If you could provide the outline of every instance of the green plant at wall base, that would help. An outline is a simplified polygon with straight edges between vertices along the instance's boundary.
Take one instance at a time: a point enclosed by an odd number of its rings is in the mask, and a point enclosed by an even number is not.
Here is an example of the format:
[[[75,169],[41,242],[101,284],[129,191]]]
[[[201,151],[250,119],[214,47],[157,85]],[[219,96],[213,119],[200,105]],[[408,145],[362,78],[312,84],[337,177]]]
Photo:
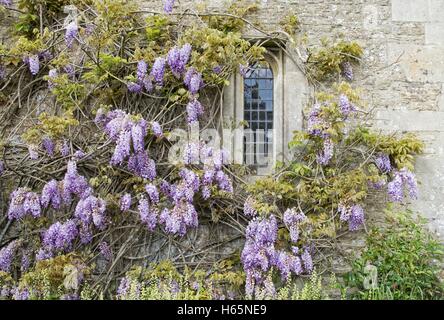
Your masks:
[[[54,258],[37,262],[33,268],[23,273],[15,288],[15,294],[17,300],[19,296],[23,296],[27,299],[50,300],[63,298],[64,295],[78,295],[90,274],[91,267],[87,267],[83,259],[74,253],[65,255],[61,255]],[[4,283],[2,289],[7,288]],[[7,284],[12,289],[11,283]]]
[[[444,299],[444,288],[438,277],[440,273],[444,255],[444,246],[425,229],[423,220],[414,219],[411,212],[394,213],[393,211],[387,211],[387,227],[372,229],[367,238],[367,247],[353,265],[353,269],[347,277],[347,283],[349,287],[356,287],[360,290],[351,297],[361,299]],[[377,272],[377,283],[374,288],[365,289],[363,285],[368,274],[363,271],[366,265],[375,265]]]
[[[137,268],[127,273],[125,278],[120,281],[118,292],[118,299],[125,300],[198,300],[217,299],[238,296],[240,287],[244,282],[244,276],[242,272],[233,269],[233,264],[231,260],[223,260],[212,268],[211,275],[206,271],[199,269],[193,271],[186,267],[183,271],[180,271],[172,265],[170,261],[166,260],[156,264],[152,264],[148,269]]]

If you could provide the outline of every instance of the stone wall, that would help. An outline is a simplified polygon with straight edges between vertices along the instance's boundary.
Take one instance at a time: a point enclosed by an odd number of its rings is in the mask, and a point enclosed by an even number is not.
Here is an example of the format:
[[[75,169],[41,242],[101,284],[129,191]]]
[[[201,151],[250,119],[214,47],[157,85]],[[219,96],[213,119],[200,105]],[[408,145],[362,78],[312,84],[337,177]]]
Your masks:
[[[315,46],[322,37],[335,38],[341,36],[346,39],[358,41],[365,49],[362,66],[357,72],[354,84],[362,88],[369,108],[376,111],[376,126],[387,131],[414,131],[426,142],[426,153],[418,159],[417,169],[420,186],[420,199],[411,203],[411,207],[418,211],[430,220],[430,227],[444,240],[444,0],[262,0],[260,10],[255,18],[266,28],[273,29],[285,15],[292,11],[296,13],[302,24],[302,32],[307,34],[310,44]],[[213,8],[226,7],[226,1],[215,0],[205,1],[182,1],[177,6],[185,9],[204,2]],[[160,1],[142,1],[142,6],[161,6]]]

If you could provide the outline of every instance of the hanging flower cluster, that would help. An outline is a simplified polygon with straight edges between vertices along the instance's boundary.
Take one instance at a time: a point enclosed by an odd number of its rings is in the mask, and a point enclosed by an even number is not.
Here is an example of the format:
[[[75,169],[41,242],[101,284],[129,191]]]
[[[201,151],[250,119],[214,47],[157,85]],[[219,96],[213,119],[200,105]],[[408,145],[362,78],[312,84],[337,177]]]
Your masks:
[[[187,43],[180,48],[176,46],[171,49],[168,53],[167,57],[167,61],[173,74],[176,78],[180,78],[184,74],[186,66],[190,58],[192,47],[190,44]]]
[[[226,161],[226,153],[221,151],[215,152],[206,147],[202,147],[203,152],[207,157],[204,162],[204,169],[201,179],[196,172],[187,168],[180,169],[179,174],[180,180],[173,183],[169,183],[165,180],[161,180],[158,187],[154,182],[145,185],[145,193],[138,196],[139,200],[137,208],[141,222],[146,225],[149,230],[154,230],[158,225],[162,225],[167,233],[171,234],[183,236],[189,228],[194,228],[198,226],[198,214],[194,203],[196,194],[201,192],[203,199],[210,199],[213,186],[217,186],[219,189],[228,193],[232,193],[233,189],[231,180],[222,170],[222,166]],[[126,211],[130,210],[131,204],[131,195],[127,193],[122,196],[120,202],[120,207],[122,211]]]
[[[338,207],[338,211],[340,214],[340,220],[344,222],[348,222],[350,231],[354,231],[358,230],[360,226],[364,223],[365,219],[364,212],[363,208],[359,205],[357,204],[350,206],[348,206],[344,204],[339,204]]]
[[[154,160],[150,159],[145,149],[145,138],[148,133],[148,123],[145,119],[136,120],[128,114],[121,110],[110,111],[106,113],[101,109],[97,111],[95,122],[103,126],[105,132],[112,141],[116,142],[116,146],[110,162],[113,165],[122,165],[124,161],[128,159],[128,170],[139,176],[153,180],[156,176],[156,166]],[[160,137],[162,134],[160,126],[157,122],[152,122],[151,128],[155,135]]]
[[[28,65],[30,71],[32,75],[36,75],[39,72],[40,68],[40,63],[39,56],[36,54],[28,56],[27,56],[23,58],[23,62]]]
[[[406,188],[411,199],[416,199],[418,196],[418,188],[416,179],[414,174],[406,168],[402,168],[401,170],[394,172],[394,177],[392,181],[388,183],[388,193],[391,200],[397,202],[401,202],[404,198],[405,190]]]
[[[17,241],[13,241],[8,244],[8,245],[3,247],[0,251],[0,271],[7,272],[9,272],[17,247],[18,243]]]
[[[68,48],[71,48],[74,41],[78,33],[78,26],[76,21],[74,20],[67,25],[65,35],[65,42]]]
[[[29,215],[35,218],[40,217],[41,211],[40,199],[37,193],[30,191],[26,188],[19,188],[12,192],[11,196],[10,205],[8,211],[8,218],[11,220],[16,219],[20,219],[28,215]]]
[[[376,157],[375,162],[375,163],[379,170],[383,173],[390,173],[392,170],[392,168],[389,156],[387,154],[381,153]]]
[[[76,222],[73,220],[69,220],[64,223],[57,222],[52,225],[43,233],[42,242],[43,246],[42,250],[46,251],[46,255],[51,255],[55,252],[66,251],[71,251],[74,241],[78,235],[78,230]]]
[[[172,13],[174,4],[175,2],[175,0],[165,0],[164,7],[164,12],[169,14]]]
[[[304,272],[310,273],[314,267],[309,249],[305,248],[301,254],[296,244],[292,248],[292,252],[288,252],[284,250],[277,250],[275,246],[278,228],[276,217],[273,214],[268,217],[256,217],[251,220],[246,230],[246,241],[241,255],[241,259],[246,275],[246,292],[248,296],[253,296],[258,286],[273,286],[272,282],[266,281],[266,274],[274,267],[280,272],[283,279],[287,281],[291,273],[298,275]],[[284,222],[292,234],[292,242],[297,242],[299,232],[296,225],[305,219],[304,213],[297,213],[295,209],[288,209],[284,215]],[[251,206],[252,202],[251,198],[246,206],[247,210],[244,214],[251,215]],[[268,288],[267,292],[273,292],[272,288]]]
[[[294,208],[292,209],[287,209],[284,213],[283,219],[284,223],[289,230],[290,232],[290,238],[293,243],[296,243],[299,239],[299,224],[306,219],[306,217],[303,212],[297,212]]]
[[[322,148],[318,153],[316,157],[317,163],[324,166],[329,164],[334,154],[335,145],[330,132],[329,131],[333,123],[336,119],[331,120],[329,118],[328,112],[323,112],[323,108],[327,108],[329,106],[318,103],[315,103],[309,114],[307,122],[307,131],[313,138],[320,139],[322,143]],[[341,94],[339,97],[339,101],[337,105],[343,120],[346,120],[350,114],[356,112],[357,110],[356,106],[351,102],[347,95]]]
[[[349,61],[345,61],[341,66],[342,75],[349,81],[353,81],[354,76],[353,69],[353,68],[350,62]]]

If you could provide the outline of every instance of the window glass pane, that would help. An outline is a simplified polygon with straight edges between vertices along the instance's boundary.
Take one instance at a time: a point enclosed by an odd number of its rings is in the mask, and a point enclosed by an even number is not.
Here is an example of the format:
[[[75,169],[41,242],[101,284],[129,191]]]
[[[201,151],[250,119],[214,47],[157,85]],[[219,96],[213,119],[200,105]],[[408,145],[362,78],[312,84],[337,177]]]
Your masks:
[[[260,90],[259,95],[261,100],[272,100],[273,96],[273,91],[271,90]]]
[[[253,131],[252,134],[244,139],[244,159],[247,165],[264,166],[268,164],[259,163],[258,158],[259,156],[267,158],[272,149],[272,138],[271,140],[273,125],[273,73],[267,64],[260,64],[252,67],[249,71],[244,79],[244,120],[248,122],[248,127]]]

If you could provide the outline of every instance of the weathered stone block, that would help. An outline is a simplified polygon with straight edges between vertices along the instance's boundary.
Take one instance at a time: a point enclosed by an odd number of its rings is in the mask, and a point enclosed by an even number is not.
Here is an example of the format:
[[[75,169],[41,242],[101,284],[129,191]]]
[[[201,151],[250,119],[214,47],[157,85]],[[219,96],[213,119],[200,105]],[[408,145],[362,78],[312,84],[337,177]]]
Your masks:
[[[444,46],[444,22],[436,22],[432,23],[427,23],[425,26],[425,39],[426,45],[440,45]],[[444,11],[443,13],[442,12],[444,18]]]
[[[425,22],[430,20],[429,7],[429,0],[392,0],[392,21],[408,21]]]
[[[429,5],[430,21],[433,21],[444,22],[444,0],[429,0]]]
[[[416,82],[444,82],[444,46],[424,46],[405,44],[390,43],[388,46],[388,61],[397,61],[399,58],[399,65],[407,81]]]

